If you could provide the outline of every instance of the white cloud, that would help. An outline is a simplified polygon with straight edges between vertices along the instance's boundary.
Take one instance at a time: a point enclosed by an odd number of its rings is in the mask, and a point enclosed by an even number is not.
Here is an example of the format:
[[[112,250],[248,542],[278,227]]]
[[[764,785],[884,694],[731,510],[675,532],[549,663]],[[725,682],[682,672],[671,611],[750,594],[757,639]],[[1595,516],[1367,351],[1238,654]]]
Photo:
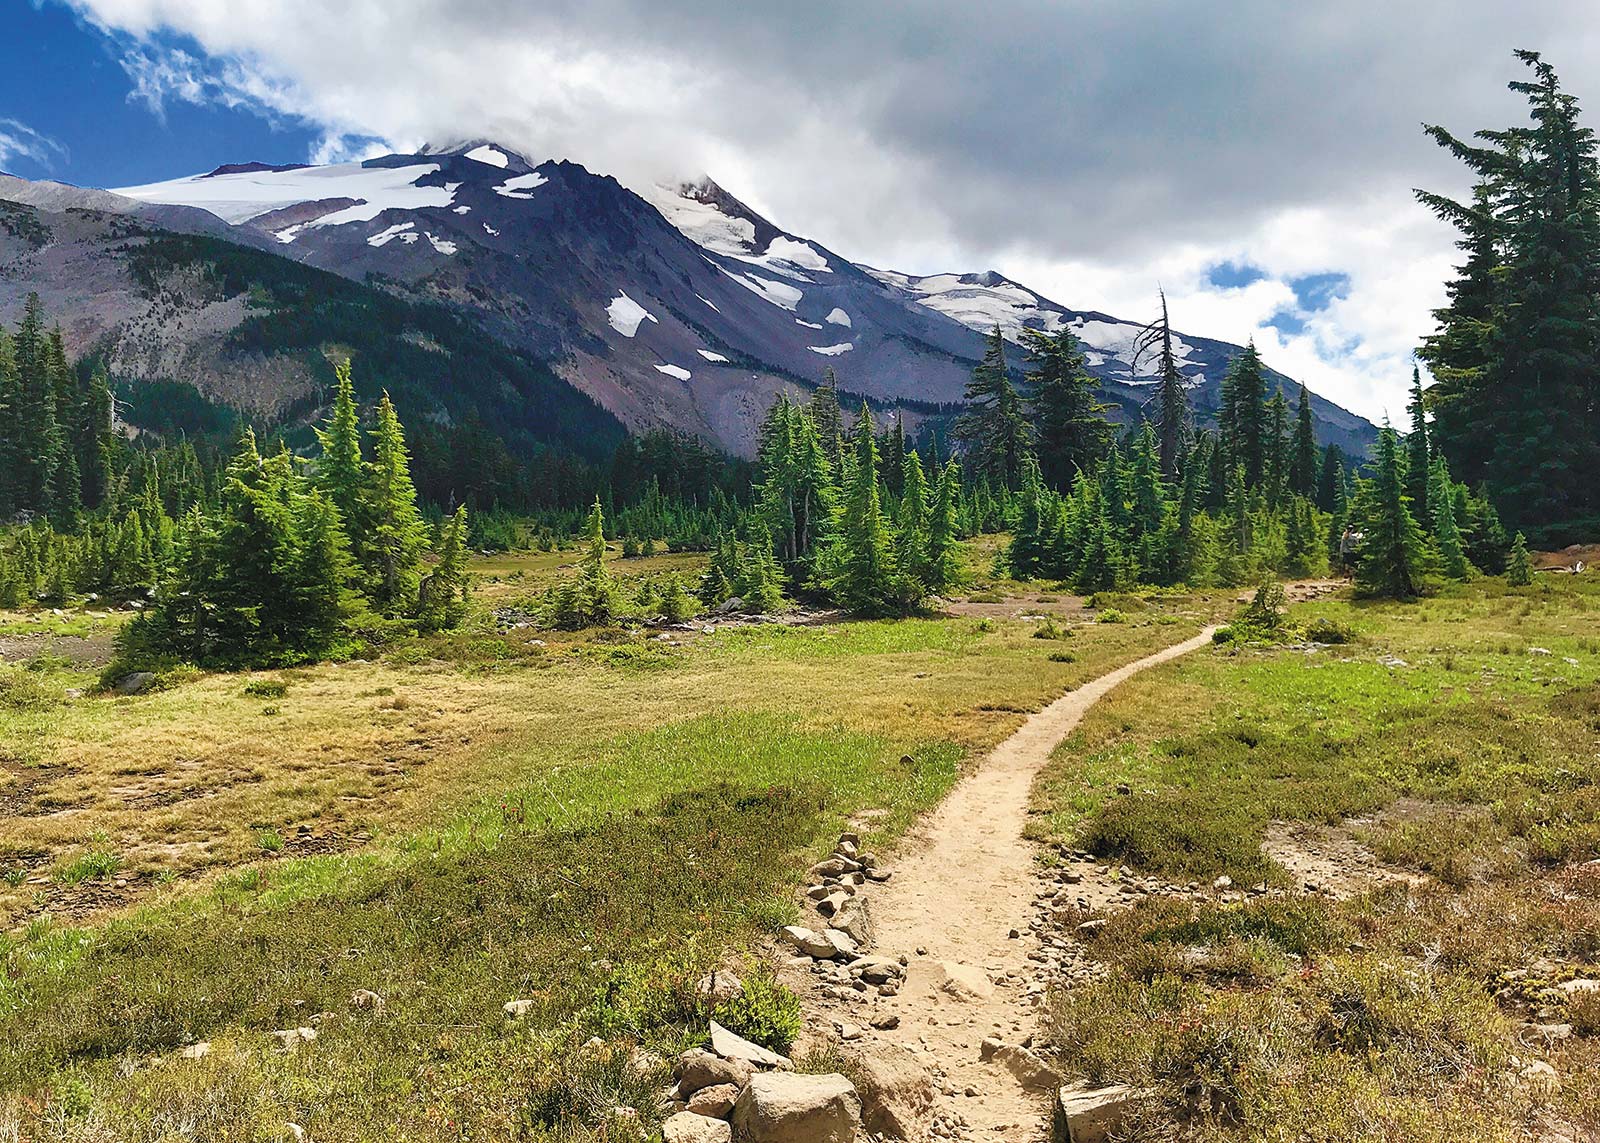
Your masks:
[[[315,122],[326,134],[314,158],[361,156],[375,139],[409,151],[426,141],[493,138],[533,158],[569,157],[635,185],[705,172],[785,227],[856,259],[918,273],[996,267],[1066,304],[1136,318],[1150,314],[1159,280],[1182,329],[1237,341],[1253,334],[1274,364],[1370,416],[1401,405],[1411,348],[1427,329],[1452,242],[1409,198],[1413,185],[1459,191],[1464,175],[1418,131],[1423,119],[1466,131],[1518,121],[1524,110],[1502,85],[1520,74],[1511,47],[1544,46],[1579,97],[1600,95],[1600,12],[1587,0],[1509,6],[1496,0],[1349,0],[1335,7],[1237,0],[1222,8],[1179,0],[1131,0],[1127,3],[937,0],[864,6],[839,0],[754,5],[738,0],[348,0],[241,4],[231,0],[67,0],[124,45],[139,99],[235,102]],[[1349,292],[1287,335],[1265,323],[1291,301],[1290,279],[1324,271],[1349,275]],[[1225,260],[1261,267],[1270,279],[1238,291],[1209,286],[1205,268]]]
[[[67,157],[67,149],[55,140],[36,131],[24,123],[13,118],[0,117],[0,164],[6,164],[18,158],[27,159],[48,171],[56,161]]]

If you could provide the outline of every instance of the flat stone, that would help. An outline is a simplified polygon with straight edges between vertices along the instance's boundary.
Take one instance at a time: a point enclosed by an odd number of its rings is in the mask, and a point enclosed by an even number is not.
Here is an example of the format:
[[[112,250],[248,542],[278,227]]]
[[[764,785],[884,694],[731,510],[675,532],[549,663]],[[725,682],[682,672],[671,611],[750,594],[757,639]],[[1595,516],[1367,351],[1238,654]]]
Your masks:
[[[947,961],[940,964],[942,975],[939,987],[946,994],[964,1002],[991,998],[995,988],[985,973],[980,968]]]
[[[851,971],[869,984],[882,984],[903,979],[905,972],[905,967],[895,960],[885,957],[864,957],[851,964]]]
[[[823,939],[827,941],[835,955],[839,958],[848,960],[856,956],[858,952],[858,946],[849,933],[833,928],[828,928],[822,935]]]
[[[720,1118],[714,1118],[684,1110],[670,1117],[662,1124],[662,1138],[665,1143],[732,1143],[732,1127]]]
[[[844,904],[831,918],[832,927],[846,933],[859,944],[864,944],[870,941],[872,936],[872,924],[870,907],[867,901],[861,898],[853,898]]]
[[[712,1051],[724,1059],[747,1061],[756,1065],[787,1070],[793,1067],[788,1058],[736,1035],[716,1022],[712,1020],[709,1025]]]
[[[507,1018],[514,1019],[524,1019],[534,1006],[534,1001],[530,999],[515,999],[503,1004],[503,1011]]]
[[[993,1053],[992,1060],[1010,1072],[1025,1089],[1047,1090],[1058,1087],[1061,1080],[1060,1074],[1030,1049],[1016,1045],[1002,1045]]]
[[[891,1045],[864,1045],[849,1049],[848,1056],[861,1101],[863,1126],[874,1135],[891,1139],[912,1140],[923,1139],[932,1118],[936,1088],[927,1067],[906,1049]]]
[[[707,1086],[693,1093],[687,1104],[687,1110],[695,1114],[723,1120],[730,1113],[740,1094],[740,1086],[730,1083]]]
[[[1138,1104],[1149,1097],[1148,1092],[1126,1085],[1113,1085],[1099,1088],[1065,1087],[1059,1089],[1053,1118],[1052,1143],[1108,1143],[1114,1133],[1119,1133]]]
[[[747,1060],[726,1059],[697,1047],[681,1054],[674,1069],[680,1096],[686,1099],[703,1089],[720,1086],[743,1087],[754,1073],[754,1066]]]
[[[782,931],[784,937],[796,950],[808,956],[823,959],[831,959],[835,954],[834,948],[822,935],[801,926],[785,926]]]

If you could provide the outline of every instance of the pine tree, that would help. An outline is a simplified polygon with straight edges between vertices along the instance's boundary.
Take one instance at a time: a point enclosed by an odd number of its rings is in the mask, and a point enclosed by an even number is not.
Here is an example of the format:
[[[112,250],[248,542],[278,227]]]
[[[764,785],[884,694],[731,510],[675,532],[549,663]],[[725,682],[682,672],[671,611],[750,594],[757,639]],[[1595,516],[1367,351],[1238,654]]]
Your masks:
[[[466,505],[460,505],[441,527],[437,563],[419,588],[418,624],[426,632],[456,627],[466,613],[468,586],[466,567],[468,525]]]
[[[967,408],[953,425],[953,436],[966,444],[969,463],[975,472],[988,477],[1001,487],[1015,488],[1020,480],[1023,461],[1032,449],[1031,431],[1019,396],[1009,377],[1002,333],[998,326],[989,338],[984,358],[974,371],[966,389]]]
[[[1253,488],[1262,487],[1266,474],[1269,427],[1266,404],[1264,367],[1252,340],[1241,355],[1231,365],[1223,383],[1223,404],[1219,416],[1223,446],[1228,465],[1244,467],[1246,487]]]
[[[1410,420],[1410,430],[1405,443],[1407,468],[1406,487],[1412,503],[1414,515],[1420,520],[1430,520],[1432,516],[1429,507],[1429,487],[1432,469],[1422,385],[1419,370],[1414,366],[1411,392],[1407,407]]]
[[[1114,430],[1105,415],[1110,406],[1097,400],[1098,383],[1087,371],[1082,352],[1072,331],[1064,329],[1053,335],[1027,329],[1024,334],[1028,368],[1026,379],[1030,393],[1030,405],[1038,428],[1037,452],[1040,472],[1047,486],[1060,491],[1070,486],[1078,470],[1091,471],[1109,450]]]
[[[336,506],[352,544],[358,551],[372,521],[368,500],[375,474],[363,457],[358,413],[354,397],[350,361],[342,360],[336,364],[336,390],[333,408],[326,424],[317,430],[321,451],[316,470],[316,484]]]
[[[367,505],[370,516],[370,530],[364,534],[362,556],[371,585],[371,598],[376,609],[387,616],[401,616],[414,611],[421,577],[420,562],[426,542],[426,530],[417,506],[403,430],[393,404],[386,392],[380,401],[372,433],[373,456]]]
[[[1529,553],[1524,535],[1519,531],[1514,536],[1507,565],[1507,582],[1512,586],[1529,586],[1533,581],[1533,575]]]
[[[1168,483],[1178,483],[1185,461],[1192,416],[1187,391],[1177,366],[1166,298],[1163,289],[1160,293],[1161,317],[1142,334],[1144,342],[1154,345],[1158,351],[1158,375],[1160,379],[1158,406],[1159,446],[1161,471]]]
[[[1335,511],[1337,500],[1343,492],[1344,462],[1342,452],[1336,444],[1329,443],[1323,452],[1321,466],[1316,487],[1315,495],[1318,508],[1325,512]]]
[[[890,615],[905,611],[915,600],[908,600],[903,579],[897,569],[892,535],[882,514],[877,475],[877,453],[870,410],[864,403],[855,430],[855,460],[851,483],[846,497],[839,539],[840,552],[836,572],[828,583],[828,589],[845,610],[864,615]]]
[[[1275,509],[1282,503],[1288,491],[1291,441],[1289,437],[1287,404],[1280,389],[1275,389],[1267,405],[1267,426],[1265,470],[1264,480],[1268,505]]]
[[[1356,558],[1356,584],[1363,593],[1374,596],[1407,599],[1419,595],[1423,560],[1422,533],[1410,510],[1395,431],[1386,424],[1380,432],[1373,481],[1363,489],[1354,510],[1363,534]]]
[[[928,520],[927,557],[923,572],[925,586],[932,593],[943,593],[961,582],[960,546],[957,540],[957,516],[961,490],[959,466],[953,459],[947,462],[938,482]]]
[[[836,474],[842,480],[846,454],[845,444],[846,438],[842,411],[839,399],[837,377],[831,367],[825,370],[823,384],[814,392],[809,409],[822,450]]]
[[[1315,438],[1311,398],[1307,388],[1303,383],[1299,390],[1295,429],[1290,451],[1289,476],[1289,490],[1292,495],[1314,500],[1318,494],[1318,452]]]
[[[919,453],[913,449],[906,456],[902,466],[903,475],[901,481],[903,492],[900,504],[898,523],[899,537],[898,557],[900,566],[905,574],[916,578],[926,586],[930,579],[928,563],[930,558],[928,518],[930,509],[927,482]]]
[[[1463,548],[1461,536],[1456,524],[1453,497],[1447,491],[1434,499],[1433,521],[1434,527],[1433,537],[1439,554],[1441,571],[1449,578],[1460,581],[1468,579],[1470,571]],[[1449,489],[1446,481],[1443,488]]]

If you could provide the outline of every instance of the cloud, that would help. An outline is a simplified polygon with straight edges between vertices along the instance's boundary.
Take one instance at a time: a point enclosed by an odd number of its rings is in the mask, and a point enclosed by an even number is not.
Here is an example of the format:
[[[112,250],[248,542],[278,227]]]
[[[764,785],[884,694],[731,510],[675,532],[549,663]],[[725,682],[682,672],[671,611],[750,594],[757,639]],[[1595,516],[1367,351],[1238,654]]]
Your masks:
[[[1588,0],[1510,6],[1496,0],[1346,0],[1336,6],[1245,0],[1210,6],[1183,0],[988,0],[896,0],[753,5],[743,0],[282,0],[270,5],[221,0],[68,0],[90,21],[121,41],[141,100],[212,100],[310,120],[327,134],[320,155],[358,153],[375,139],[407,150],[428,141],[490,136],[531,155],[569,157],[630,182],[706,172],[781,224],[862,261],[914,271],[995,267],[1073,306],[1147,317],[1158,280],[1168,284],[1176,321],[1194,332],[1240,339],[1253,334],[1276,363],[1369,415],[1397,403],[1450,255],[1450,236],[1410,201],[1413,185],[1458,191],[1464,176],[1418,129],[1423,119],[1465,131],[1515,122],[1524,113],[1503,82],[1518,77],[1512,47],[1544,47],[1578,95],[1600,70],[1600,15]],[[1315,308],[1296,296],[1295,281],[1342,274],[1348,286]],[[1241,287],[1207,276],[1221,264],[1256,268],[1265,280]]]
[[[68,158],[67,148],[57,141],[36,131],[24,123],[13,118],[0,117],[0,165],[7,164],[18,158],[26,159],[46,171],[51,170],[56,161]]]

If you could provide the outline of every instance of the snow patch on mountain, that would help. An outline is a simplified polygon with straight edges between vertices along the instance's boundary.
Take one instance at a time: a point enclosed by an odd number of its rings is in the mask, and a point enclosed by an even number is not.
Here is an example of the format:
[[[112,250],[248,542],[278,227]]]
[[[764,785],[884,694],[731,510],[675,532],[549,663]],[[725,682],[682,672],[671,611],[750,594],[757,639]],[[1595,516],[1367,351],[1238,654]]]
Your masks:
[[[722,272],[734,281],[762,297],[773,305],[792,312],[804,296],[802,291],[790,285],[757,276],[753,274],[734,274],[724,269]]]
[[[848,328],[852,327],[852,321],[849,315],[841,308],[836,307],[823,319],[828,323],[838,325]]]
[[[661,373],[681,381],[688,381],[693,377],[690,371],[674,364],[658,364],[653,367]]]
[[[393,225],[367,239],[367,244],[375,248],[384,246],[397,237],[408,243],[414,243],[417,239],[417,235],[413,231],[415,224],[409,221],[404,223]]]
[[[353,163],[282,170],[266,169],[207,174],[119,189],[115,193],[145,202],[198,207],[234,225],[286,207],[325,200],[353,200],[354,204],[335,210],[303,225],[317,227],[369,221],[388,209],[408,210],[451,206],[458,183],[442,187],[417,185],[420,179],[438,173],[440,166],[432,163],[397,166],[373,166]]]
[[[496,194],[512,199],[529,199],[533,197],[531,191],[546,184],[548,180],[536,170],[511,178],[493,188]]]
[[[436,252],[445,255],[455,255],[459,248],[455,242],[439,238],[430,232],[425,235]]]
[[[465,153],[466,158],[477,162],[496,167],[505,168],[509,165],[509,158],[497,148],[489,145],[481,145],[470,150]]]
[[[705,360],[712,363],[727,363],[730,359],[719,353],[704,349],[697,349],[697,353]]]
[[[704,249],[727,256],[742,257],[752,253],[756,234],[755,226],[750,220],[727,215],[713,204],[689,197],[687,185],[676,188],[660,184],[653,184],[640,190],[641,196],[659,211],[673,227]]]
[[[811,352],[828,357],[838,356],[850,352],[854,349],[854,344],[849,342],[834,345],[821,347],[814,346],[808,347]]]
[[[611,301],[607,308],[608,319],[612,327],[624,336],[630,338],[634,338],[641,323],[646,320],[657,322],[656,318],[624,292],[619,292],[618,296]]]

